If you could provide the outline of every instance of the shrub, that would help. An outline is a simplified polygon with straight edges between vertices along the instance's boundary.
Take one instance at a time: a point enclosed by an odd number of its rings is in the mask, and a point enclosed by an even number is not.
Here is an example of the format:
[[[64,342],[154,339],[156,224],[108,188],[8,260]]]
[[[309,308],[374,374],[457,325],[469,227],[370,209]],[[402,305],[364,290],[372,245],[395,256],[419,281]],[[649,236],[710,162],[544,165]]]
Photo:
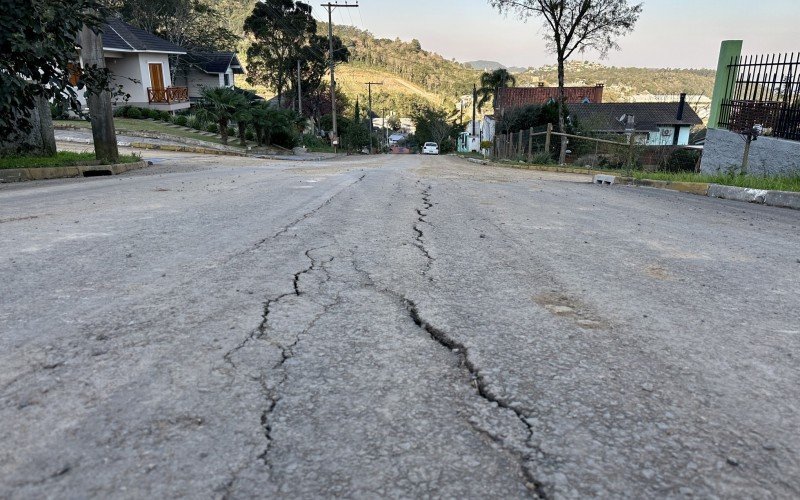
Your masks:
[[[170,122],[171,120],[171,116],[169,112],[165,111],[159,111],[159,119],[165,122]]]
[[[146,113],[147,117],[154,120],[160,120],[161,118],[161,113],[159,110],[153,109],[145,109],[143,113],[143,114]]]
[[[233,127],[228,127],[227,129],[227,133],[228,137],[235,137],[237,136],[237,132],[235,128]]]
[[[215,133],[219,133],[219,128],[217,124],[215,123],[209,123],[206,128],[207,133],[208,132]]]
[[[188,122],[188,120],[187,116],[183,115],[178,115],[174,117],[173,118],[173,123],[180,126],[187,126]]]
[[[138,119],[142,118],[142,112],[139,108],[133,107],[129,108],[127,111],[125,115],[125,116],[132,119]]]
[[[255,139],[255,132],[250,128],[248,128],[245,132],[245,136],[246,140],[250,141],[254,141]]]
[[[113,113],[114,117],[126,117],[130,108],[130,106],[121,106],[123,107],[118,107],[114,109]]]
[[[195,116],[191,118],[188,122],[188,126],[196,130],[201,131],[205,128],[205,124],[202,120]]]
[[[546,165],[552,163],[552,158],[550,154],[546,152],[538,152],[533,155],[531,161],[533,164],[542,165]]]
[[[669,172],[684,172],[688,171],[693,172],[698,161],[702,153],[700,151],[688,149],[676,149],[666,158],[662,161],[660,166],[662,170]]]

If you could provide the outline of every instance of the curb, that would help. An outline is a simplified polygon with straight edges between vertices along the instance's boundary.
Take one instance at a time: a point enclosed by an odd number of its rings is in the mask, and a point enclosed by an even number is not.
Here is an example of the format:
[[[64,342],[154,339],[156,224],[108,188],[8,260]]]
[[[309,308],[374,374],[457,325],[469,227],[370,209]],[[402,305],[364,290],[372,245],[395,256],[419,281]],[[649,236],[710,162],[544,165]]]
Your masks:
[[[41,180],[63,178],[87,177],[105,175],[116,175],[129,171],[147,167],[149,163],[143,160],[138,162],[107,165],[99,165],[56,167],[28,168],[10,169],[0,169],[0,183]]]
[[[702,196],[759,204],[784,208],[790,208],[800,210],[800,192],[772,191],[715,184],[665,181],[646,179],[636,179],[628,177],[619,177],[608,175],[594,175],[593,184],[606,185],[616,184],[664,189]]]
[[[121,143],[120,146],[141,149],[156,150],[213,155],[221,155],[243,157],[251,156],[246,153],[242,153],[202,147],[190,146],[168,145],[164,145],[139,142],[132,142],[128,143]]]
[[[525,170],[549,172],[562,173],[569,173],[590,175],[594,175],[602,171],[583,168],[579,168],[555,166],[537,165],[518,163],[511,161],[496,161],[488,159],[484,160],[457,155],[454,155],[469,162],[484,165],[490,165],[518,169]]]

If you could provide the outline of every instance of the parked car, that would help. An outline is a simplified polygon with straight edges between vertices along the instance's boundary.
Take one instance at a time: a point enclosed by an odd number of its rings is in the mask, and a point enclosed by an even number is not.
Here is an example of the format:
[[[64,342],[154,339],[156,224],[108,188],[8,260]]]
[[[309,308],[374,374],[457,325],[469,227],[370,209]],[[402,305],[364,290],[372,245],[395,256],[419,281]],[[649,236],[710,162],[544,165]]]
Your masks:
[[[422,154],[427,154],[438,155],[439,153],[439,148],[437,143],[431,142],[426,142],[423,147],[422,152]]]

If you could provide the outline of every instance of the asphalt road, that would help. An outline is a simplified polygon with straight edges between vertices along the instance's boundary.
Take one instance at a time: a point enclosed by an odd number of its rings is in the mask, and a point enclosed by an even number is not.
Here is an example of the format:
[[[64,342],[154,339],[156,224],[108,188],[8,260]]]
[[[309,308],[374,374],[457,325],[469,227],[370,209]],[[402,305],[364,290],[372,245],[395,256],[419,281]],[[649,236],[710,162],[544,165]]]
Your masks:
[[[614,497],[797,498],[800,491],[800,212],[641,188],[593,186],[585,177],[479,166],[450,157],[363,157],[305,164],[166,154],[149,169],[117,177],[0,185],[0,498],[143,498]]]

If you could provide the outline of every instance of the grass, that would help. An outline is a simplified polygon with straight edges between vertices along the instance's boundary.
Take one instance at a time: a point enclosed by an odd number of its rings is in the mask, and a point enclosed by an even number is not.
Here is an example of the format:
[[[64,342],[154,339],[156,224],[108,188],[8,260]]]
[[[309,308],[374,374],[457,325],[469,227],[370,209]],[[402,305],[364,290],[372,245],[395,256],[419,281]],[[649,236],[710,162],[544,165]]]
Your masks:
[[[178,128],[169,127],[165,122],[126,118],[115,117],[114,122],[117,133],[122,134],[126,132],[149,132],[191,139],[218,144],[222,144],[221,138],[202,135],[196,131],[191,131]],[[91,125],[88,121],[82,120],[54,120],[55,127],[62,126],[73,127],[85,129],[90,129]],[[228,146],[238,147],[238,138],[233,137],[229,137]]]
[[[95,158],[95,154],[86,152],[81,153],[64,151],[50,157],[36,156],[13,156],[0,158],[0,169],[29,168],[63,167],[81,165],[93,165],[98,163]],[[118,163],[132,163],[140,160],[140,157],[136,155],[120,155]]]
[[[632,176],[638,179],[645,179],[660,180],[676,182],[687,182],[710,183],[756,189],[800,192],[800,174],[793,176],[761,177],[724,174],[717,174],[713,175],[705,174],[689,173],[647,172],[633,171]]]

